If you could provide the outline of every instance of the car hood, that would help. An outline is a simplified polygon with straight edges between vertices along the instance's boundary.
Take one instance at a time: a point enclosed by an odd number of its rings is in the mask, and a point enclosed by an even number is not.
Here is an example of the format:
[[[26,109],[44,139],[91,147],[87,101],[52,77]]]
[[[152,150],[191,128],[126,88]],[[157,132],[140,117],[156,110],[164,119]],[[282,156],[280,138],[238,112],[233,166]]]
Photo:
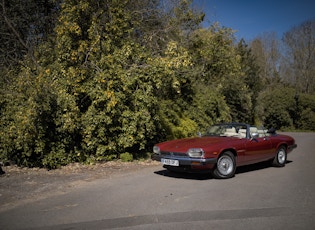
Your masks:
[[[191,148],[203,148],[204,150],[214,145],[223,143],[227,143],[236,138],[222,137],[197,137],[195,138],[188,138],[175,140],[164,142],[157,144],[162,152],[164,151],[167,152],[178,152],[185,153]]]

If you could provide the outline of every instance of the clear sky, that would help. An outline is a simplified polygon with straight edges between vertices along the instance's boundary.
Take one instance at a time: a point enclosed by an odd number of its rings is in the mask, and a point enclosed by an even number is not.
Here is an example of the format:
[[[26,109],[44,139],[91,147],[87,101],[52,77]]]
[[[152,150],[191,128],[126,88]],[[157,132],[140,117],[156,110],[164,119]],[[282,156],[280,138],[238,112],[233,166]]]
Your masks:
[[[193,0],[200,6],[201,6],[206,14],[206,20],[211,23],[215,22],[219,22],[220,25],[231,28],[237,31],[236,36],[238,39],[243,38],[247,41],[249,41],[265,32],[276,32],[279,38],[281,38],[283,34],[295,26],[299,25],[306,20],[315,19],[315,0],[236,0]]]

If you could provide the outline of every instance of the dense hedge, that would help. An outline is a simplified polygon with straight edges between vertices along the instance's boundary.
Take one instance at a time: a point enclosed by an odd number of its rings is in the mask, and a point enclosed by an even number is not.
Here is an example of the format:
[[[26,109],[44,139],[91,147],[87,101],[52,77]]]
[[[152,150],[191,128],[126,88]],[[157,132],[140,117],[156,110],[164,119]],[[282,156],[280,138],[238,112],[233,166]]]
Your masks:
[[[105,1],[95,4],[88,1],[66,1],[54,9],[61,9],[53,14],[56,23],[53,32],[47,34],[31,49],[35,52],[26,54],[14,67],[8,66],[1,68],[0,131],[0,161],[15,161],[18,165],[57,168],[72,162],[82,162],[89,163],[120,158],[125,161],[146,157],[153,144],[164,140],[194,135],[213,123],[233,121],[262,124],[280,129],[284,128],[314,130],[315,110],[314,95],[298,94],[290,86],[278,85],[270,89],[263,82],[251,51],[243,41],[236,44],[233,32],[229,29],[213,25],[206,29],[199,28],[204,15],[195,11],[190,7],[189,1],[182,1],[162,11],[157,1],[156,6],[149,1]],[[146,7],[151,7],[151,12],[146,11]],[[153,23],[148,28],[148,22]]]

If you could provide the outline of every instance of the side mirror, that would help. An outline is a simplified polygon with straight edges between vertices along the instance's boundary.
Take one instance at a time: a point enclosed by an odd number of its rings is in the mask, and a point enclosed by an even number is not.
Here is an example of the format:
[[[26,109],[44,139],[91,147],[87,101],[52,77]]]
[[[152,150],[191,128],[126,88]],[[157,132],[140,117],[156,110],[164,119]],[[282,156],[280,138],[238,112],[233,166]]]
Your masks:
[[[251,139],[255,139],[259,137],[259,134],[255,132],[251,134]]]

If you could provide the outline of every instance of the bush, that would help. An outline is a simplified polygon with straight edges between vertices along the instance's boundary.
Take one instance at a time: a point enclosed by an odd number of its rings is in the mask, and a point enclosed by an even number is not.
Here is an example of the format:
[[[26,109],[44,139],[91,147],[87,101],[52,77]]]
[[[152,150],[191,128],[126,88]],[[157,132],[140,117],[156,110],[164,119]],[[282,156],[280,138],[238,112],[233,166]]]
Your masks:
[[[296,104],[294,98],[295,90],[291,88],[287,88],[283,87],[278,87],[273,89],[269,89],[261,93],[259,99],[259,103],[261,107],[259,109],[258,114],[264,126],[268,128],[272,127],[276,129],[287,128],[291,128],[293,125],[293,118],[295,115]]]
[[[298,124],[300,129],[304,130],[308,130],[315,131],[315,112],[314,112],[309,108],[303,111],[302,111],[299,123]]]
[[[303,94],[296,98],[297,100],[298,113],[297,116],[297,126],[296,128],[304,130],[308,130],[315,131],[315,95],[314,95]]]
[[[123,162],[132,162],[133,160],[133,155],[129,153],[125,152],[127,153],[124,153],[120,154],[120,158],[122,161]]]

